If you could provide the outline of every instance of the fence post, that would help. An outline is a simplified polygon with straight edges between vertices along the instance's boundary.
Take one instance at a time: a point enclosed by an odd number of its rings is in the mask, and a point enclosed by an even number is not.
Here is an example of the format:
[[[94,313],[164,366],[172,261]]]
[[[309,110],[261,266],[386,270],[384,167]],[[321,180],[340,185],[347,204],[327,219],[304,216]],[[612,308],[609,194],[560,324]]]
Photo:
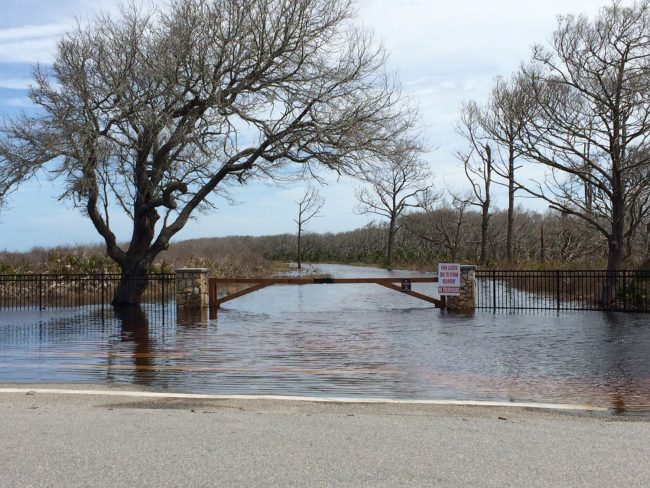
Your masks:
[[[492,269],[492,293],[493,311],[496,311],[496,270]]]
[[[105,272],[102,268],[102,271],[100,279],[101,299],[101,305],[102,313],[103,313],[105,306],[105,293],[106,283],[105,276]]]
[[[556,306],[558,313],[560,310],[561,305],[560,286],[560,269],[556,270],[556,302],[557,300]]]
[[[622,286],[623,298],[623,310],[626,311],[627,309],[627,295],[626,274],[626,270],[622,270],[622,278],[623,282]]]
[[[39,310],[43,310],[42,301],[42,274],[39,274],[38,277],[38,285],[39,305]]]
[[[161,275],[161,279],[160,281],[162,290],[161,294],[162,298],[162,303],[163,309],[165,306],[165,289],[167,282],[164,276],[165,275]]]

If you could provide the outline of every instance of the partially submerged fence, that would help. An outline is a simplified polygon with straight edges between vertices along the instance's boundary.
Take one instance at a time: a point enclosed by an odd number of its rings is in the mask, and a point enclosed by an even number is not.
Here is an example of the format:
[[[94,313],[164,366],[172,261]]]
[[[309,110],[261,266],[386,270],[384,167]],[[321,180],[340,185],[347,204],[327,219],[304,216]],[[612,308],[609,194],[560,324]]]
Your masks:
[[[73,308],[110,305],[115,291],[123,277],[119,274],[19,274],[17,275],[0,275],[0,310],[43,310],[57,308]],[[175,288],[175,273],[154,273],[146,275],[148,285],[142,298],[142,304],[160,303],[164,304],[174,298]],[[143,276],[126,276],[127,283],[141,281]]]
[[[527,270],[476,270],[476,308],[480,310],[554,310],[561,311],[578,310],[650,312],[650,270],[626,270],[617,272],[560,270],[547,271]],[[122,277],[118,274],[23,274],[19,275],[0,275],[0,310],[40,310],[66,308],[89,308],[110,305],[115,291]],[[165,304],[178,297],[186,289],[177,287],[177,273],[147,274],[149,284],[142,298],[142,304]],[[216,297],[216,292],[212,299],[216,306],[226,300]],[[142,276],[126,277],[134,281],[142,280]],[[189,287],[187,293],[195,293],[194,287]],[[229,300],[243,293],[229,295]],[[207,294],[206,290],[199,290],[200,294]]]
[[[596,270],[477,270],[477,309],[508,310],[565,310],[650,312],[650,270],[623,270],[615,272]]]

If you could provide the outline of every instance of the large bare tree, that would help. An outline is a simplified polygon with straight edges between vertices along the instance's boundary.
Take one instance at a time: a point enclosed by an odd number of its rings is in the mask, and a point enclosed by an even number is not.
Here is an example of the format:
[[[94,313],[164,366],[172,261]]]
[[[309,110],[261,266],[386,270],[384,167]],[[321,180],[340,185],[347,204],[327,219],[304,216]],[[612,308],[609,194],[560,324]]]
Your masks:
[[[312,186],[308,186],[299,200],[295,202],[298,207],[298,212],[294,221],[297,226],[297,267],[301,270],[302,260],[302,235],[306,225],[309,221],[318,216],[325,203],[324,199],[316,188]]]
[[[512,263],[513,259],[515,195],[517,188],[515,172],[518,168],[517,159],[521,155],[517,143],[521,135],[522,130],[530,117],[532,99],[529,95],[520,76],[515,75],[510,79],[497,78],[496,82],[484,111],[480,114],[480,126],[487,136],[493,143],[495,149],[493,166],[495,173],[506,180],[508,191],[508,211],[506,241],[506,262]]]
[[[376,166],[363,172],[360,177],[367,185],[355,190],[355,195],[358,201],[357,213],[377,215],[388,220],[388,232],[386,245],[385,264],[388,269],[392,267],[394,259],[395,238],[401,227],[399,220],[403,213],[409,208],[421,206],[421,200],[425,197],[431,198],[433,186],[431,174],[427,164],[419,158],[419,151],[412,148],[403,148]]]
[[[494,164],[490,142],[481,124],[483,118],[482,109],[475,101],[462,104],[460,120],[458,124],[457,131],[465,140],[467,147],[457,152],[457,157],[463,164],[465,174],[472,187],[472,193],[467,202],[480,208],[481,212],[480,264],[485,266],[487,259],[487,244],[489,223],[491,215],[491,187],[493,180]]]
[[[88,25],[81,25],[60,39],[53,66],[37,68],[30,98],[40,109],[33,114],[4,124],[0,154],[13,163],[42,166],[65,181],[64,196],[84,211],[105,241],[108,255],[120,265],[124,278],[114,297],[114,304],[137,303],[147,283],[143,275],[195,212],[210,206],[210,198],[232,184],[244,183],[254,177],[285,177],[293,166],[309,173],[322,167],[343,173],[354,173],[411,130],[415,115],[402,101],[394,79],[384,71],[385,54],[368,32],[353,24],[354,5],[351,0],[177,0],[164,9],[144,10],[126,6],[118,17],[101,15]],[[132,219],[132,234],[126,246],[121,246],[110,224],[116,206]]]
[[[539,163],[548,171],[544,182],[524,184],[528,192],[551,203],[552,207],[568,215],[576,215],[601,232],[608,245],[608,271],[621,270],[626,235],[633,233],[643,218],[630,219],[629,212],[633,205],[637,205],[636,214],[646,215],[649,208],[644,195],[648,192],[650,156],[648,145],[650,125],[650,2],[645,0],[628,6],[616,2],[602,9],[594,21],[582,16],[561,17],[549,48],[534,47],[532,63],[522,69],[526,89],[534,102],[534,112],[521,132],[521,151],[529,161]],[[603,291],[603,300],[611,298],[611,280]]]

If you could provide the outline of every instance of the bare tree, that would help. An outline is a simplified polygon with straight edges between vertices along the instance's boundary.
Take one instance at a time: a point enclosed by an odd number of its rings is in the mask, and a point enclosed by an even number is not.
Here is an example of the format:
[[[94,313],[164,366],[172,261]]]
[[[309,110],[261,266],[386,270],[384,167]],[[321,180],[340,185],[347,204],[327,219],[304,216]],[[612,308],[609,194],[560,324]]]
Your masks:
[[[403,103],[395,82],[385,71],[385,54],[368,32],[354,25],[352,0],[179,0],[160,10],[145,11],[127,6],[116,19],[102,14],[89,25],[77,27],[60,40],[53,68],[38,67],[29,97],[41,110],[5,124],[0,154],[14,164],[45,165],[53,176],[66,180],[64,196],[84,211],[105,241],[108,255],[121,267],[123,279],[112,302],[116,304],[137,303],[147,283],[145,276],[153,261],[198,210],[210,208],[211,198],[231,186],[258,177],[285,177],[291,168],[312,172],[324,167],[341,173],[355,173],[369,161],[382,156],[393,142],[411,131],[416,117],[414,111]],[[132,220],[132,235],[126,247],[120,246],[110,223],[116,205]]]
[[[479,261],[482,266],[486,263],[487,244],[491,202],[491,190],[493,166],[492,150],[487,137],[481,126],[481,108],[474,102],[462,104],[460,121],[456,131],[467,141],[468,147],[465,151],[459,151],[456,156],[463,163],[465,174],[472,186],[472,196],[466,201],[470,204],[477,206],[481,209],[481,231],[480,254]]]
[[[293,220],[297,225],[297,265],[298,269],[301,269],[301,262],[302,254],[301,241],[303,230],[308,222],[315,217],[319,216],[320,212],[326,202],[315,187],[307,186],[301,199],[295,202],[298,206],[298,211],[297,218]]]
[[[447,258],[453,262],[457,262],[462,249],[468,240],[470,234],[467,230],[467,212],[471,199],[469,195],[463,198],[452,197],[451,204],[445,203],[436,208],[429,204],[424,205],[424,226],[409,226],[407,230],[417,237],[444,250]]]
[[[561,17],[550,48],[534,47],[532,64],[522,69],[527,92],[534,98],[535,112],[522,131],[521,149],[528,160],[543,165],[549,172],[545,181],[525,184],[527,192],[551,202],[552,207],[566,214],[578,216],[603,234],[608,243],[608,270],[615,271],[621,269],[626,234],[631,234],[642,219],[629,219],[628,213],[632,202],[641,202],[650,182],[644,170],[650,163],[648,144],[650,133],[650,40],[647,33],[650,28],[650,2],[645,0],[626,7],[617,2],[603,9],[593,23],[585,17]],[[603,301],[612,297],[611,288],[617,279],[612,272],[613,279],[608,281],[603,291]],[[644,204],[637,212],[646,215],[650,207]]]
[[[496,148],[494,166],[495,173],[506,179],[508,190],[508,212],[506,242],[506,259],[508,263],[513,263],[513,258],[515,195],[517,188],[515,173],[517,169],[516,160],[521,155],[517,147],[517,142],[521,135],[522,130],[530,116],[532,100],[527,91],[519,75],[515,75],[509,81],[498,77],[491,93],[489,102],[481,115],[480,125]]]
[[[356,209],[357,213],[378,215],[388,220],[388,230],[385,259],[385,265],[389,269],[393,266],[395,237],[401,227],[399,220],[400,216],[409,208],[421,206],[420,198],[432,194],[433,185],[430,172],[425,162],[418,158],[420,152],[413,150],[405,149],[396,153],[390,158],[385,160],[376,167],[362,172],[361,179],[370,186],[355,189],[355,195],[359,203]]]
[[[21,183],[30,177],[32,173],[29,166],[22,164],[13,164],[5,159],[0,154],[0,210],[5,206],[7,196],[16,190]]]

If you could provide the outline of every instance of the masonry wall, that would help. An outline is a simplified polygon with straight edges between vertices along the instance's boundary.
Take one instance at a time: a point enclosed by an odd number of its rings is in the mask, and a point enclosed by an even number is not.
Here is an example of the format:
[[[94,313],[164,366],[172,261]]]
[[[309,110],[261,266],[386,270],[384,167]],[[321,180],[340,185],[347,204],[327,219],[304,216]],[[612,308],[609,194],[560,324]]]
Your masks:
[[[209,308],[208,283],[209,270],[206,268],[182,268],[176,270],[176,304],[177,310],[202,310]]]
[[[463,265],[461,268],[461,283],[460,296],[456,297],[447,297],[446,302],[446,307],[448,311],[455,312],[471,312],[475,311],[476,305],[476,266],[472,265]]]

